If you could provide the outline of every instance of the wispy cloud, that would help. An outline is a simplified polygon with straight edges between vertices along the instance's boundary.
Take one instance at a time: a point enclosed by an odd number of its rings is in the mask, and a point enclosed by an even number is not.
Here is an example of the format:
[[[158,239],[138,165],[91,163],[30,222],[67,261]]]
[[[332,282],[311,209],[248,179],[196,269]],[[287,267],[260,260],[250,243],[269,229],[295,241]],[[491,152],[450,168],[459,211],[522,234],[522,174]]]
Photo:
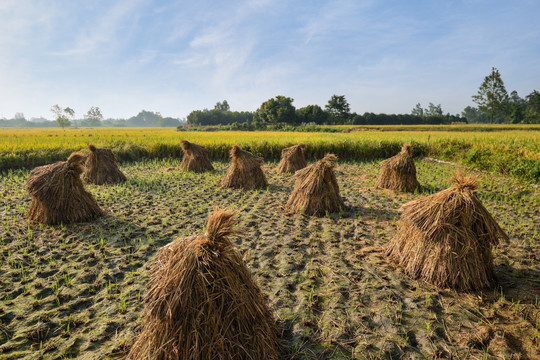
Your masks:
[[[102,106],[106,116],[129,117],[143,108],[183,117],[194,109],[210,106],[226,98],[235,110],[254,110],[267,99],[278,94],[294,97],[297,107],[315,103],[323,105],[333,93],[345,94],[355,112],[408,112],[418,101],[440,103],[445,111],[458,112],[470,103],[470,96],[493,65],[499,67],[508,89],[516,89],[523,97],[540,83],[540,28],[536,24],[540,3],[524,0],[512,3],[493,1],[414,2],[362,0],[344,0],[290,1],[282,0],[182,1],[132,0],[77,2],[66,0],[1,0],[0,5],[0,96],[3,100],[0,115],[21,111],[27,114],[44,115],[55,102],[64,102],[82,113],[91,106]]]
[[[3,54],[8,54],[18,47],[24,46],[24,42],[29,41],[35,30],[40,28],[46,31],[46,25],[51,23],[54,16],[51,9],[41,7],[39,4],[34,4],[30,1],[4,0],[0,3],[0,48]]]
[[[96,17],[96,21],[89,24],[85,27],[80,29],[73,42],[69,48],[55,51],[51,51],[53,55],[62,56],[68,56],[89,53],[98,50],[100,47],[108,45],[116,45],[122,36],[125,36],[124,30],[132,23],[136,23],[138,18],[137,11],[141,6],[145,4],[145,0],[124,0],[114,4],[109,8],[105,8],[100,16]]]
[[[348,0],[339,0],[335,1],[329,1],[319,8],[315,13],[304,15],[306,19],[305,23],[300,30],[305,36],[304,43],[309,44],[312,40],[317,39],[324,41],[324,39],[333,38],[338,34],[349,36],[351,32],[358,32],[365,26],[366,20],[362,11],[372,5],[373,1],[369,0],[360,1]],[[347,21],[352,18],[353,21]]]
[[[211,21],[207,24],[198,28],[193,34],[189,42],[189,46],[176,56],[181,58],[172,61],[176,65],[191,69],[198,69],[203,68],[206,72],[205,80],[211,87],[212,85],[219,87],[226,83],[242,77],[242,73],[249,61],[257,61],[253,57],[253,51],[260,40],[257,36],[257,25],[250,20],[266,8],[272,5],[273,1],[244,1],[237,7],[227,12],[227,17],[220,14],[210,14]]]

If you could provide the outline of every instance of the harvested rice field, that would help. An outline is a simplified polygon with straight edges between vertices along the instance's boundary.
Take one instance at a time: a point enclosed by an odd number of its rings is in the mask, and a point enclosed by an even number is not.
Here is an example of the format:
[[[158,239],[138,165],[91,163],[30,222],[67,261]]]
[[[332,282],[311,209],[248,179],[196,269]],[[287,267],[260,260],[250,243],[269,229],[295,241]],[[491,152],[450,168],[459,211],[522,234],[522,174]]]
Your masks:
[[[215,206],[236,210],[237,228],[243,235],[232,239],[258,283],[276,320],[281,359],[421,359],[425,358],[482,359],[540,359],[540,190],[538,186],[509,176],[468,171],[479,176],[478,197],[510,237],[493,250],[496,285],[485,291],[458,292],[410,279],[402,269],[387,261],[383,248],[396,233],[401,204],[448,188],[455,166],[416,158],[418,179],[424,190],[411,194],[374,189],[382,159],[366,162],[337,162],[336,175],[346,207],[341,212],[320,217],[286,214],[283,208],[294,185],[294,176],[276,173],[277,162],[262,165],[270,186],[261,190],[224,189],[220,184],[227,170],[228,162],[213,162],[215,172],[199,174],[179,171],[181,159],[159,159],[122,163],[121,168],[128,181],[114,185],[86,185],[108,215],[89,222],[55,226],[28,223],[25,217],[31,200],[24,189],[29,170],[8,170],[0,174],[0,359],[120,359],[128,353],[142,327],[142,314],[150,264],[161,247],[178,238],[204,232],[208,215]]]

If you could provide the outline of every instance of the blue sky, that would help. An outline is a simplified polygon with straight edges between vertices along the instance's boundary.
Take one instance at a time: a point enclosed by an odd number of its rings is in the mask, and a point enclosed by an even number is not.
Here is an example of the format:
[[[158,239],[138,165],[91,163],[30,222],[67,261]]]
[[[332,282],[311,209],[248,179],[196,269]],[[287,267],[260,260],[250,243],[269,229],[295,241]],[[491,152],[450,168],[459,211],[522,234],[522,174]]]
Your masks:
[[[184,117],[195,109],[212,108],[216,102],[226,99],[234,110],[256,110],[262,102],[277,95],[291,96],[297,108],[311,104],[325,105],[332,94],[345,95],[354,112],[409,113],[418,101],[425,107],[431,102],[442,105],[444,112],[460,113],[465,106],[472,105],[471,97],[493,66],[499,69],[508,91],[516,90],[523,98],[534,89],[540,90],[540,1],[469,1],[356,1],[342,0],[330,1],[238,0],[234,1],[68,0],[0,0],[0,117],[10,118],[17,112],[23,112],[27,118],[41,116],[52,118],[49,108],[55,104],[73,107],[80,118],[91,106],[99,106],[105,117],[126,118],[137,114],[140,110],[159,111],[165,116]]]

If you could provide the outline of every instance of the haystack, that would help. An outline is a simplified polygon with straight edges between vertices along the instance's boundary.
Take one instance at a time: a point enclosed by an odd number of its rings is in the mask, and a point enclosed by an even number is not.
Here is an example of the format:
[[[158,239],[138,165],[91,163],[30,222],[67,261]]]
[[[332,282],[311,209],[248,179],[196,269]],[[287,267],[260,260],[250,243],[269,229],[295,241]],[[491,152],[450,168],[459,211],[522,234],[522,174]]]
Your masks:
[[[252,189],[264,188],[268,186],[268,184],[262,169],[263,158],[254,155],[250,152],[242,150],[234,144],[230,152],[231,164],[222,182],[222,186],[226,187]]]
[[[206,359],[277,359],[277,329],[272,315],[265,302],[264,296],[242,259],[241,255],[233,246],[228,238],[235,233],[233,229],[233,212],[216,209],[209,217],[205,233],[189,238],[176,240],[161,249],[151,268],[151,275],[147,290],[143,315],[145,323],[128,356],[128,360],[143,359],[180,359],[185,360]]]
[[[295,175],[296,179],[293,191],[290,196],[287,202],[287,208],[292,211],[298,213],[303,213],[307,215],[312,215],[323,216],[327,213],[332,213],[337,212],[344,208],[344,203],[340,195],[337,181],[334,169],[337,158],[334,154],[327,154],[324,158],[309,166],[296,172]]]
[[[102,148],[97,148],[93,145],[89,145],[88,148],[90,151],[85,163],[85,168],[83,178],[87,183],[92,183],[97,185],[118,183],[126,180],[125,176],[119,168],[114,154],[110,149]]]
[[[81,164],[85,155],[81,153],[72,153],[66,161],[38,167],[30,172],[26,185],[27,190],[32,198],[28,214],[29,219],[38,221],[45,224],[52,224],[78,222],[87,220],[104,214],[92,194],[86,191],[80,177],[84,170]]]
[[[384,160],[381,164],[381,169],[379,177],[376,182],[377,187],[399,191],[408,192],[413,192],[421,187],[416,177],[416,170],[412,155],[412,149],[410,144],[404,144],[400,153],[388,159]]]
[[[184,153],[182,162],[180,166],[181,169],[198,173],[201,173],[207,171],[213,171],[214,169],[211,162],[209,157],[209,153],[207,149],[197,144],[191,143],[186,140],[181,140],[181,146]]]
[[[303,143],[296,145],[283,149],[281,155],[281,159],[276,170],[281,173],[294,173],[299,170],[307,166],[307,163],[304,156],[304,150],[307,145]]]
[[[493,270],[492,247],[497,245],[500,239],[507,240],[508,236],[503,231],[475,195],[477,186],[476,179],[458,173],[452,178],[453,186],[438,193],[406,203],[403,207],[398,231],[388,245],[386,252],[390,259],[404,268],[405,272],[414,279],[422,279],[440,287],[448,287],[460,290],[470,290],[491,287],[494,277]]]

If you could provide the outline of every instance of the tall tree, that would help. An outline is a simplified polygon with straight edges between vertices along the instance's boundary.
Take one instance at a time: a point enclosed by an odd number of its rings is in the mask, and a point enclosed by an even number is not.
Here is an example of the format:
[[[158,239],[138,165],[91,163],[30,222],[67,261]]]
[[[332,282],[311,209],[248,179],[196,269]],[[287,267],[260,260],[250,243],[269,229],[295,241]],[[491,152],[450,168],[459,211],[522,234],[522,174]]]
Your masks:
[[[298,109],[296,112],[297,117],[299,122],[304,123],[313,123],[319,125],[323,124],[327,122],[329,117],[329,113],[324,111],[319,105],[308,105],[308,106]]]
[[[230,107],[227,101],[228,100],[223,100],[223,102],[217,102],[215,106],[214,105],[214,110],[223,111],[230,111]]]
[[[66,107],[64,110],[64,112],[69,118],[73,119],[75,115],[75,111],[71,108],[70,107]]]
[[[462,111],[461,116],[465,118],[466,118],[468,123],[485,123],[489,122],[489,116],[484,113],[480,111],[475,107],[468,106]]]
[[[417,103],[413,109],[412,108],[411,115],[422,117],[424,116],[424,111],[420,103]]]
[[[479,109],[490,116],[490,123],[493,123],[493,118],[495,114],[505,112],[508,99],[508,94],[504,85],[504,83],[498,70],[494,66],[491,72],[492,73],[485,77],[483,82],[480,86],[477,94],[472,96],[473,101],[477,104]]]
[[[127,120],[127,125],[136,127],[155,126],[159,126],[159,120],[162,119],[162,115],[158,112],[154,112],[150,111],[142,110],[137,115],[132,117]]]
[[[511,123],[520,123],[524,121],[527,101],[521,98],[518,94],[516,90],[513,90],[510,95],[508,105],[508,110],[507,108],[509,118]]]
[[[292,104],[294,99],[280,95],[279,95],[264,102],[256,111],[253,118],[255,122],[275,124],[276,123],[287,123],[291,124],[296,122],[296,117],[295,108]]]
[[[56,105],[52,106],[51,111],[55,114],[57,123],[65,132],[65,127],[69,127],[71,125],[70,118],[74,118],[75,111],[69,107],[64,108],[63,110],[58,104],[54,104]]]
[[[430,102],[427,109],[424,110],[424,115],[427,116],[441,116],[443,115],[443,111],[441,105],[442,104],[434,105],[434,104]]]
[[[345,97],[345,95],[336,95],[334,94],[329,100],[325,108],[336,120],[337,123],[344,123],[349,119],[350,115],[350,106]]]
[[[99,120],[99,121],[103,120],[103,116],[99,107],[94,107],[92,106],[87,112],[85,116],[85,119],[92,119]]]
[[[101,121],[103,120],[103,116],[99,107],[94,107],[92,106],[87,112],[85,116],[85,120],[84,122],[86,126],[101,126]]]
[[[534,90],[526,97],[527,101],[527,105],[525,115],[525,121],[528,123],[540,123],[540,91]]]

